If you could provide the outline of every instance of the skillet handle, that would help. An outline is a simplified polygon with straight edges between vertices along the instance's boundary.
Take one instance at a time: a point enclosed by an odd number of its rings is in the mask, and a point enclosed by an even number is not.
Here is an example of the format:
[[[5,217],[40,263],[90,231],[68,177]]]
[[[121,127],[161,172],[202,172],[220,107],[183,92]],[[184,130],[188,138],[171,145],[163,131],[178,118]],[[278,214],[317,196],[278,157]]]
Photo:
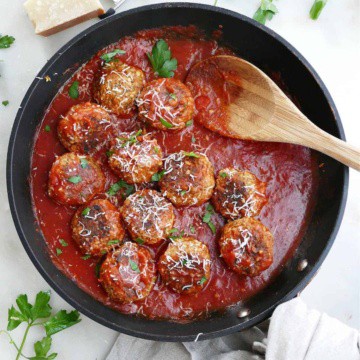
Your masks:
[[[101,20],[106,18],[114,14],[115,14],[115,10],[114,8],[110,8],[103,14],[98,16]]]

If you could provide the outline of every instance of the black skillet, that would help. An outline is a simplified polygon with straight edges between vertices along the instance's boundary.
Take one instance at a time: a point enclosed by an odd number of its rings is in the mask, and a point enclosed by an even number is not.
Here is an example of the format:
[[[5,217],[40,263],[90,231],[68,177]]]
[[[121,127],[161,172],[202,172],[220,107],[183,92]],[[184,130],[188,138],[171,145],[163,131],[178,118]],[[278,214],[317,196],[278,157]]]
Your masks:
[[[51,86],[38,78],[32,83],[22,102],[13,127],[9,145],[7,163],[7,182],[9,199],[12,215],[20,238],[29,256],[38,270],[51,286],[71,305],[97,322],[121,332],[143,338],[165,341],[193,341],[200,332],[199,340],[221,336],[248,328],[269,317],[277,305],[292,298],[306,286],[319,268],[333,243],[343,215],[348,187],[348,169],[334,160],[321,155],[319,161],[326,164],[325,171],[321,171],[319,191],[313,215],[309,223],[307,231],[296,253],[273,283],[245,303],[228,310],[225,314],[214,316],[209,319],[186,324],[152,321],[118,313],[98,302],[77,287],[75,283],[62,274],[53,264],[48,254],[44,240],[36,225],[32,208],[29,185],[30,160],[34,135],[46,109],[58,90],[80,65],[90,59],[98,50],[122,37],[143,29],[168,25],[182,25],[195,24],[209,33],[223,25],[223,43],[231,48],[239,55],[267,72],[279,71],[287,89],[298,101],[303,112],[325,131],[345,140],[339,115],[325,86],[308,62],[289,44],[274,32],[246,17],[220,8],[190,3],[173,3],[142,7],[109,17],[81,33],[63,47],[51,58],[38,75],[40,79],[49,74],[52,79]],[[237,317],[237,312],[244,307],[250,310],[249,316]],[[308,266],[299,272],[298,265],[303,258],[307,260]]]

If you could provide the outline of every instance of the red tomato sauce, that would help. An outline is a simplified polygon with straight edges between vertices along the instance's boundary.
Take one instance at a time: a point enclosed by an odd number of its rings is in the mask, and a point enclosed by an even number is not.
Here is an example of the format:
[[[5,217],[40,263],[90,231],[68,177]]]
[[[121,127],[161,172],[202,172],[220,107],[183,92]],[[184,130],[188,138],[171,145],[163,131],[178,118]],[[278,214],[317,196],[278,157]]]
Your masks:
[[[230,50],[221,47],[216,40],[207,38],[194,27],[175,27],[140,31],[132,37],[126,37],[102,50],[80,68],[58,93],[47,110],[36,136],[32,158],[31,185],[33,204],[39,227],[47,244],[49,252],[56,266],[82,289],[99,301],[125,314],[137,314],[154,319],[168,319],[176,321],[183,321],[208,314],[247,299],[268,285],[281,270],[294,253],[304,233],[316,195],[318,179],[317,161],[315,155],[307,148],[290,144],[243,141],[223,137],[206,129],[195,120],[193,125],[178,132],[164,132],[150,129],[161,146],[165,156],[180,150],[205,152],[213,164],[216,172],[225,167],[235,167],[250,171],[267,184],[268,202],[258,217],[274,234],[274,260],[272,265],[259,276],[253,278],[240,276],[229,270],[219,255],[217,243],[224,220],[218,213],[211,218],[217,229],[215,236],[202,220],[206,205],[176,210],[176,220],[174,226],[189,236],[194,236],[209,247],[212,259],[211,278],[204,290],[195,295],[179,295],[166,288],[159,277],[151,294],[144,300],[131,304],[121,304],[111,300],[98,282],[95,269],[97,261],[93,259],[85,259],[71,238],[70,220],[77,209],[56,204],[47,194],[48,173],[55,158],[66,151],[58,140],[56,129],[59,119],[72,105],[92,100],[92,87],[100,66],[100,55],[116,48],[125,50],[126,54],[119,57],[123,62],[140,67],[145,73],[147,80],[152,80],[154,75],[146,55],[151,49],[156,40],[162,38],[168,42],[173,56],[179,63],[174,77],[184,81],[190,68],[199,61],[215,54],[231,54]],[[122,118],[111,115],[121,130],[133,130],[145,127],[134,113]],[[106,190],[112,184],[119,180],[107,167],[105,154],[98,154],[107,179]],[[73,100],[68,94],[69,87],[75,80],[79,82],[79,97]],[[167,241],[157,246],[147,246],[156,258],[165,250]],[[63,248],[59,239],[63,239],[69,244]],[[212,98],[198,101],[216,101]],[[56,249],[61,249],[62,253],[58,255]]]

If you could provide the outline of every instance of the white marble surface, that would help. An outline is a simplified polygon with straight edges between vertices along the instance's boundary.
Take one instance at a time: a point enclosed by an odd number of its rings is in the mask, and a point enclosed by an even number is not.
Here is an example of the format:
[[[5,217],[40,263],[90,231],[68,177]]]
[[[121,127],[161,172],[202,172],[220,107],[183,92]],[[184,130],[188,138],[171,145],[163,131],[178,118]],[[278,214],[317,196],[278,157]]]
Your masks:
[[[33,29],[22,7],[23,0],[0,0],[0,33],[13,35],[17,40],[10,49],[0,51],[0,74],[0,101],[9,100],[11,105],[4,107],[0,104],[0,229],[0,306],[0,329],[6,328],[7,309],[14,301],[18,293],[28,293],[31,297],[39,291],[50,289],[30,261],[21,245],[12,222],[7,200],[5,172],[7,145],[14,117],[26,90],[36,74],[57,49],[81,31],[96,21],[91,21],[47,38],[35,36]],[[315,22],[308,19],[308,12],[313,0],[279,1],[277,5],[280,12],[268,25],[292,43],[312,64],[323,79],[334,99],[342,118],[348,141],[360,146],[359,96],[360,32],[360,0],[329,1],[319,20]],[[334,245],[316,277],[303,292],[302,296],[309,305],[333,316],[354,327],[360,327],[360,273],[359,269],[360,251],[360,174],[351,170],[348,201],[343,222]],[[104,359],[117,334],[82,315],[82,323],[53,337],[53,350],[59,353],[58,359],[75,359],[79,360]],[[217,5],[252,16],[258,5],[259,0],[219,0]],[[0,358],[5,360],[14,358],[14,352],[3,335],[0,335]],[[132,0],[123,5],[119,11],[160,1]],[[55,309],[70,308],[57,294],[52,293],[52,304]],[[42,334],[34,332],[24,353],[32,354],[30,345],[35,338],[39,338]],[[14,333],[15,340],[21,335],[17,329]],[[212,0],[198,2],[212,4]],[[110,1],[104,0],[104,5],[108,6]]]

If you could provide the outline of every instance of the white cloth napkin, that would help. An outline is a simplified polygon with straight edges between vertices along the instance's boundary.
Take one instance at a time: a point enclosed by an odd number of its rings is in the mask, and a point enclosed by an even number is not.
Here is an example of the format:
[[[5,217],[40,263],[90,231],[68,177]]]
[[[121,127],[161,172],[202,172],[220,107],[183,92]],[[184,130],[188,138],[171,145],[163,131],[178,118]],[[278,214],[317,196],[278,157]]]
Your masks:
[[[339,321],[317,311],[308,309],[301,299],[297,298],[279,306],[275,311],[268,327],[268,322],[264,322],[260,326],[238,333],[216,339],[187,343],[165,343],[135,338],[124,334],[120,334],[106,360],[188,360],[259,360],[263,359],[270,360],[360,360],[360,352],[359,347],[360,341],[359,332],[345,325]]]

